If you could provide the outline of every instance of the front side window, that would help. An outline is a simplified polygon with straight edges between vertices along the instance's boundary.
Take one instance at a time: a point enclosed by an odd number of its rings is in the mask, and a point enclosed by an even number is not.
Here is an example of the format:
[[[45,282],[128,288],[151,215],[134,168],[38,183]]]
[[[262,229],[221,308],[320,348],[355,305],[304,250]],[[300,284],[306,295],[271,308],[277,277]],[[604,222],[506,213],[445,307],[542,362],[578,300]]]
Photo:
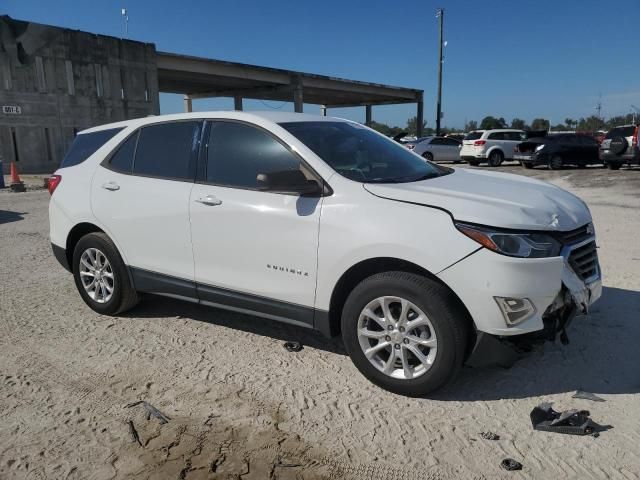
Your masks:
[[[133,173],[138,175],[179,180],[193,180],[195,176],[196,159],[201,127],[202,123],[197,121],[183,121],[157,124],[141,128],[138,141],[133,168]]]
[[[301,169],[301,163],[299,158],[267,132],[254,126],[236,122],[215,121],[211,123],[211,129],[208,145],[206,175],[206,182],[228,187],[252,189],[258,189],[257,175],[261,174]]]
[[[342,176],[355,181],[366,183],[399,183],[416,181],[440,176],[453,171],[425,161],[401,145],[360,125],[348,122],[320,121],[280,123],[287,130]]]
[[[77,165],[83,162],[97,151],[101,147],[124,128],[112,128],[114,129],[102,130],[95,132],[78,134],[75,139],[70,149],[64,158],[61,163],[61,168],[69,167]]]

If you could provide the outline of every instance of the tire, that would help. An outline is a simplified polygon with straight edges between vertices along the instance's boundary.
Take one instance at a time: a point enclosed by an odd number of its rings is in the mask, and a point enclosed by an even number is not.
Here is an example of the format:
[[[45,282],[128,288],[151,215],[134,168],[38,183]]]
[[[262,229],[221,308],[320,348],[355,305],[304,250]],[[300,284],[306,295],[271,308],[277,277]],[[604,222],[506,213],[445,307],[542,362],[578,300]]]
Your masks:
[[[607,162],[606,166],[611,170],[618,170],[620,169],[622,164],[621,163],[613,162]]]
[[[504,161],[504,157],[503,153],[499,150],[493,150],[490,154],[488,158],[488,163],[490,167],[496,167],[500,166],[503,162]]]
[[[425,160],[433,162],[434,160],[433,154],[430,152],[424,152],[422,155],[422,156]]]
[[[527,162],[522,162],[522,166],[526,169],[532,169],[534,167],[533,163]]]
[[[115,315],[130,309],[137,304],[139,297],[130,280],[128,270],[114,244],[108,236],[102,232],[88,233],[78,241],[73,253],[73,262],[72,269],[76,286],[84,302],[93,310],[104,315]],[[92,286],[91,281],[95,282],[96,274],[99,274],[105,287],[95,288],[92,295],[83,282],[83,278],[86,278],[85,282]],[[102,269],[91,271],[87,266],[96,265],[96,256],[101,260],[97,265],[102,265]],[[110,296],[108,290],[109,285],[112,289]]]
[[[558,170],[562,169],[563,165],[563,161],[561,157],[558,155],[553,155],[549,161],[549,168],[553,170]]]
[[[469,165],[474,166],[479,166],[480,164],[480,162],[476,160],[469,160],[467,161]]]
[[[357,285],[347,298],[342,315],[342,336],[345,347],[356,367],[367,379],[384,389],[398,394],[415,397],[433,392],[453,380],[463,364],[469,336],[467,322],[468,314],[459,301],[446,287],[426,277],[404,272],[384,272],[367,278]],[[407,317],[410,321],[416,317],[409,317],[419,309],[429,323],[411,331],[410,338],[416,338],[420,333],[422,341],[436,341],[435,347],[420,346],[419,353],[431,359],[430,367],[426,367],[411,350],[417,346],[405,336],[410,333],[401,329],[397,324],[393,330],[388,330],[390,324],[379,317],[376,322],[362,312],[367,308],[377,316],[382,312],[379,302],[382,297],[392,297],[390,311],[394,312],[400,321],[400,298],[411,303]],[[392,352],[402,352],[409,369],[414,369],[412,375],[407,375],[402,360],[390,361]],[[365,355],[364,350],[384,342],[386,346],[372,354],[377,367]],[[363,331],[386,334],[378,340],[359,335]],[[391,365],[390,374],[382,372],[384,364]],[[379,321],[388,326],[383,329]]]

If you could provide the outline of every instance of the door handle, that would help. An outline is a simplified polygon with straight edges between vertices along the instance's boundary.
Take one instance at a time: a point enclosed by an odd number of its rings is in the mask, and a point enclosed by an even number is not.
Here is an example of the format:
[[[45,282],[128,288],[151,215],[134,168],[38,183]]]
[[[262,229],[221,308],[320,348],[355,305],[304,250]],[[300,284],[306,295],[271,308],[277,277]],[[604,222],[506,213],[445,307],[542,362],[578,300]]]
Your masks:
[[[113,182],[108,182],[100,186],[103,188],[110,191],[116,191],[120,189],[120,187],[117,183]]]
[[[217,198],[213,195],[207,195],[204,197],[202,197],[195,200],[196,202],[209,206],[217,206],[222,204],[222,201]]]

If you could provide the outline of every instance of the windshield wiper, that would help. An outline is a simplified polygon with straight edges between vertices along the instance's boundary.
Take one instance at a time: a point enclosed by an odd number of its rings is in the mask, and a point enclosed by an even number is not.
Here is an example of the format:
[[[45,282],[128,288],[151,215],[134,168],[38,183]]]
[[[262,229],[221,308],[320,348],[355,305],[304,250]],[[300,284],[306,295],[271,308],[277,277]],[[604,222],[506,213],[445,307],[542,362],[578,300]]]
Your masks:
[[[407,183],[421,181],[441,176],[440,174],[431,172],[417,177],[406,176],[385,178],[368,179],[366,183],[395,183],[393,184],[402,183]]]

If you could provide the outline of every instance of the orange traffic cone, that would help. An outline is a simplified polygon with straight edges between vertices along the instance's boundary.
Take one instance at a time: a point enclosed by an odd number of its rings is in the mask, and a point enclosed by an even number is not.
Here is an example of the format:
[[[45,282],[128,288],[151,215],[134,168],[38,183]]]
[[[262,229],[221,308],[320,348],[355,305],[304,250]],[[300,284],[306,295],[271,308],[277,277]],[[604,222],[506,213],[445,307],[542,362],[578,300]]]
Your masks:
[[[16,167],[15,162],[11,162],[10,171],[11,176],[11,180],[10,187],[13,192],[25,192],[26,190],[24,184],[21,180]]]

